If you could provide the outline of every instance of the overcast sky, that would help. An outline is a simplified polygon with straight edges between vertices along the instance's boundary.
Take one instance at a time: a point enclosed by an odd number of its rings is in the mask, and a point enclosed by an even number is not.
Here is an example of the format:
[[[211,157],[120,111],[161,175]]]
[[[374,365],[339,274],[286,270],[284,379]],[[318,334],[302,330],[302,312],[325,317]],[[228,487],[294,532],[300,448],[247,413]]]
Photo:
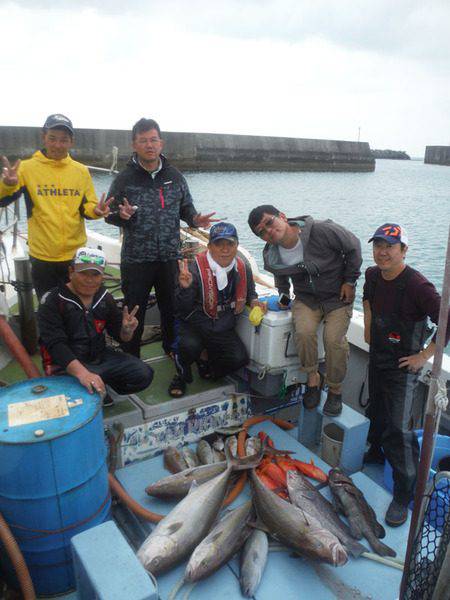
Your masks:
[[[163,130],[230,133],[355,140],[360,136],[374,148],[404,149],[414,156],[423,156],[426,145],[450,145],[450,0],[159,0],[57,0],[26,0],[11,2],[0,0],[1,44],[1,65],[0,124],[41,126],[49,113],[61,112],[72,118],[75,127],[129,129],[140,116],[157,118]]]

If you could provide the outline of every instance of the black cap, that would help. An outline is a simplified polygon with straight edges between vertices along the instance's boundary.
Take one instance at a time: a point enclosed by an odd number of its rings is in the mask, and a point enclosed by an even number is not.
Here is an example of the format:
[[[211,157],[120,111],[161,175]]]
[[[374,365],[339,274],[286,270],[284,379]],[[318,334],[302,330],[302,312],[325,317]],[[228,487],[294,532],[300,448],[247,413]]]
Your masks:
[[[61,114],[53,114],[48,116],[44,124],[43,129],[46,130],[58,127],[63,127],[69,130],[72,135],[74,134],[73,126],[71,120],[67,117]]]

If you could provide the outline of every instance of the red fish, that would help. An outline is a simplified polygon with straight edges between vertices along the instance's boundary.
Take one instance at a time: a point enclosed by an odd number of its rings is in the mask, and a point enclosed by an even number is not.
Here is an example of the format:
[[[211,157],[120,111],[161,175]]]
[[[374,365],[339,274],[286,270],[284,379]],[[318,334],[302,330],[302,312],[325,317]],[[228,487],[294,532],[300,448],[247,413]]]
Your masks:
[[[286,458],[280,457],[274,457],[277,462],[278,466],[286,472],[289,470],[296,470],[306,476],[314,479],[321,482],[327,482],[328,478],[326,474],[318,467],[314,463],[312,459],[310,463],[303,462],[299,460],[287,457]]]

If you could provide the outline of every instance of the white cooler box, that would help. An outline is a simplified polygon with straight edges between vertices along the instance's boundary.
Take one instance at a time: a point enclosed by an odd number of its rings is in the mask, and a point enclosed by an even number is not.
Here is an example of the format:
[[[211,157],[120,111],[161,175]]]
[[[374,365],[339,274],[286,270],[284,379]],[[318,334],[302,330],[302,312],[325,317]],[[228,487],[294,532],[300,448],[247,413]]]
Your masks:
[[[258,328],[254,327],[248,319],[249,310],[248,306],[238,319],[237,332],[244,344],[252,361],[261,366],[271,370],[282,369],[292,365],[298,365],[299,361],[295,344],[292,317],[291,311],[268,311]],[[321,324],[318,331],[319,351],[319,361],[324,359],[323,339],[323,325]]]

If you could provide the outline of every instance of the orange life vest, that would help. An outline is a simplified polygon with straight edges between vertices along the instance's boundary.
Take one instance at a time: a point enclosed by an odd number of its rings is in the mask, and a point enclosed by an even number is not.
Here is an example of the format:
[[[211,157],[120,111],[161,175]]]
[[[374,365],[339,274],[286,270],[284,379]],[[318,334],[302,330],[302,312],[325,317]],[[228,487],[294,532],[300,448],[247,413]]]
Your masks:
[[[207,252],[202,252],[196,256],[196,260],[199,271],[202,284],[203,305],[203,309],[206,314],[213,319],[217,318],[218,306],[218,289],[215,277],[209,265],[207,257]],[[235,314],[239,314],[244,310],[247,294],[247,274],[244,262],[240,257],[236,257],[236,261],[238,274],[238,278],[235,288],[235,295],[231,305],[235,310]]]

